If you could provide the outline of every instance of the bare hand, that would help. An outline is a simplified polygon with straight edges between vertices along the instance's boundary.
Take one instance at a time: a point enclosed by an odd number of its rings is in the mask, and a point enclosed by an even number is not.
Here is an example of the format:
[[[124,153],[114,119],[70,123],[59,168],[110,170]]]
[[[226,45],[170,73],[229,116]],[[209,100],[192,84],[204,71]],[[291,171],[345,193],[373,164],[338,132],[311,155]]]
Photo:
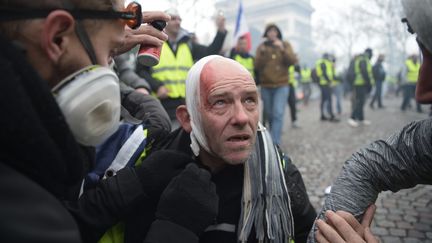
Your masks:
[[[157,96],[159,99],[163,99],[168,98],[168,96],[169,90],[164,86],[160,86],[157,91]]]
[[[224,32],[226,30],[225,25],[225,18],[223,14],[218,14],[216,18],[216,22],[217,30],[221,32]]]
[[[123,45],[117,49],[117,55],[127,52],[138,44],[143,44],[147,45],[160,46],[164,43],[164,41],[168,40],[168,36],[163,32],[158,30],[152,26],[147,24],[142,24],[139,29],[134,30],[129,28],[130,27],[125,26],[125,37]],[[160,11],[151,11],[147,12],[143,12],[143,23],[150,23],[155,20],[159,20],[168,21],[170,20],[170,16]]]
[[[317,220],[318,231],[316,233],[316,237],[317,241],[323,243],[332,242],[341,243],[346,242],[355,243],[359,242],[364,243],[364,242],[371,243],[376,243],[378,242],[371,232],[369,227],[376,209],[375,205],[370,205],[366,212],[363,219],[361,224],[356,220],[354,216],[349,213],[343,211],[339,211],[335,213],[331,211],[326,212],[327,223],[322,220]]]
[[[278,39],[274,41],[273,44],[281,49],[284,49],[284,46],[282,41]]]
[[[143,88],[138,88],[134,90],[138,92],[139,92],[145,95],[149,95],[149,93],[147,89]]]

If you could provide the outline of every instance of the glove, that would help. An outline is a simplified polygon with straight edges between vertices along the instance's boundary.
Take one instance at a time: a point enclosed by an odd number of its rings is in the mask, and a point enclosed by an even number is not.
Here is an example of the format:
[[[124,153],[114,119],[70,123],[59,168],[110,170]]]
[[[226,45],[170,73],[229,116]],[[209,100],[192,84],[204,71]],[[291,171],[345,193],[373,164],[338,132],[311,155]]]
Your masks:
[[[218,204],[219,200],[216,191],[216,187],[210,180],[210,173],[203,169],[198,168],[196,164],[188,164],[186,168],[176,177],[172,180],[162,194],[156,212],[156,218],[158,219],[170,221],[190,230],[199,236],[208,226],[214,222],[218,213]]]
[[[174,177],[180,173],[184,169],[187,164],[193,162],[192,157],[184,153],[173,150],[160,150],[150,154],[144,161],[143,159],[142,165],[136,168],[136,172],[142,184],[143,189],[147,196],[154,198],[158,198],[162,192],[171,180]]]

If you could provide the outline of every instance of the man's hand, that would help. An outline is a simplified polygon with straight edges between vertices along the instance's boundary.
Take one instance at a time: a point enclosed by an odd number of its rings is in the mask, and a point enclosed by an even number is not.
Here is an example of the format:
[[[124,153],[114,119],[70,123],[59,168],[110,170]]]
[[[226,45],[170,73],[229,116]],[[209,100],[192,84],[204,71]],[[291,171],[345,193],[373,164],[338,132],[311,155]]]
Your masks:
[[[284,49],[284,46],[282,41],[278,39],[274,41],[273,44],[281,49]]]
[[[355,243],[359,242],[376,243],[378,242],[372,233],[369,227],[371,223],[376,209],[376,205],[370,205],[366,211],[363,218],[362,223],[359,223],[352,214],[342,211],[338,211],[335,213],[331,211],[326,212],[327,223],[322,220],[317,220],[318,231],[316,233],[316,238],[317,242],[324,243],[330,242],[341,243],[346,242]]]
[[[226,31],[225,24],[225,16],[221,13],[219,13],[216,18],[216,26],[218,31],[220,32],[224,32]]]
[[[178,151],[172,150],[159,150],[152,153],[146,158],[142,162],[141,166],[136,167],[136,172],[140,180],[141,180],[144,191],[149,197],[158,198],[162,192],[171,180],[171,179],[177,175],[185,168],[186,164],[193,162],[192,157],[187,154]]]
[[[149,91],[147,89],[143,88],[138,88],[134,90],[145,95],[149,95]]]
[[[160,86],[157,91],[157,96],[159,99],[163,99],[168,98],[168,96],[169,90],[164,86]]]
[[[138,44],[150,45],[155,46],[161,46],[168,38],[167,34],[163,32],[158,30],[152,26],[147,24],[143,24],[141,27],[135,30],[131,29],[127,26],[125,26],[125,35],[124,42],[122,46],[118,48],[116,54],[118,55],[127,52]],[[157,20],[170,21],[170,16],[160,11],[150,11],[148,12],[143,12],[143,23],[151,23],[152,21]]]

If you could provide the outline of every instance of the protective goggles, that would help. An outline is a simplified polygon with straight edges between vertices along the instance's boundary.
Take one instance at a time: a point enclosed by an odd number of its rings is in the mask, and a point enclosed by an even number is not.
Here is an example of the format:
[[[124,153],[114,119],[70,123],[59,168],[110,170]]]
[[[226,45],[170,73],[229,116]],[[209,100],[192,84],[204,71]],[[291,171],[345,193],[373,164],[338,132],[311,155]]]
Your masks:
[[[48,16],[51,11],[58,10],[63,10],[69,12],[74,18],[78,20],[83,19],[122,19],[126,25],[133,29],[140,27],[142,20],[142,16],[141,5],[136,2],[130,2],[124,11],[106,10],[98,10],[76,9],[30,9],[6,8],[0,7],[0,21],[7,21],[27,19],[38,18],[42,18]]]

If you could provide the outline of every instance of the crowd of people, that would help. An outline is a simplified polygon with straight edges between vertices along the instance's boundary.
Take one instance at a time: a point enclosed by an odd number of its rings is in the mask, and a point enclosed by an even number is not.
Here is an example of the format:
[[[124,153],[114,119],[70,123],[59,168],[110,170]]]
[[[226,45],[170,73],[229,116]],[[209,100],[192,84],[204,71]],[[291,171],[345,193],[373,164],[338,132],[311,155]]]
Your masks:
[[[430,141],[423,136],[430,131],[430,120],[414,122],[388,140],[380,140],[353,155],[339,175],[323,208],[318,214],[311,204],[300,172],[287,154],[280,148],[285,106],[289,104],[293,128],[297,126],[295,89],[299,80],[304,90],[304,104],[309,104],[312,76],[316,76],[321,92],[321,120],[338,121],[332,107],[332,93],[336,93],[336,112],[340,115],[341,81],[335,73],[335,58],[327,53],[318,61],[314,71],[300,66],[297,55],[276,24],[268,24],[263,32],[264,41],[258,46],[255,57],[250,55],[244,38],[240,38],[229,58],[219,55],[227,32],[223,15],[216,19],[217,33],[210,46],[199,45],[181,26],[181,17],[176,10],[143,12],[139,3],[133,1],[126,6],[124,0],[12,1],[0,0],[0,65],[3,87],[0,92],[0,106],[6,116],[1,120],[0,185],[0,215],[5,219],[0,225],[0,240],[6,242],[141,242],[153,243],[271,242],[276,243],[309,242],[377,242],[369,228],[375,209],[373,202],[381,190],[397,190],[430,181],[429,161]],[[420,102],[432,102],[430,78],[432,41],[424,26],[432,21],[430,17],[431,4],[424,0],[425,9],[409,0],[404,5],[410,26],[417,34],[424,58],[421,68],[415,56],[407,60],[405,72],[407,87],[403,94],[411,97],[415,91]],[[367,49],[353,60],[353,111],[349,121],[350,125],[367,124],[363,110],[370,87],[384,81],[383,56],[371,67],[372,49]],[[155,65],[138,67],[136,72],[128,64],[126,53],[137,45],[148,45],[161,48],[160,62]],[[153,25],[154,21],[168,22],[166,29],[161,31]],[[383,106],[379,95],[375,95],[370,105]],[[381,169],[389,164],[393,165],[391,174]],[[377,173],[371,173],[366,168],[375,168]],[[413,84],[419,79],[417,90]],[[360,194],[363,200],[355,200]]]

